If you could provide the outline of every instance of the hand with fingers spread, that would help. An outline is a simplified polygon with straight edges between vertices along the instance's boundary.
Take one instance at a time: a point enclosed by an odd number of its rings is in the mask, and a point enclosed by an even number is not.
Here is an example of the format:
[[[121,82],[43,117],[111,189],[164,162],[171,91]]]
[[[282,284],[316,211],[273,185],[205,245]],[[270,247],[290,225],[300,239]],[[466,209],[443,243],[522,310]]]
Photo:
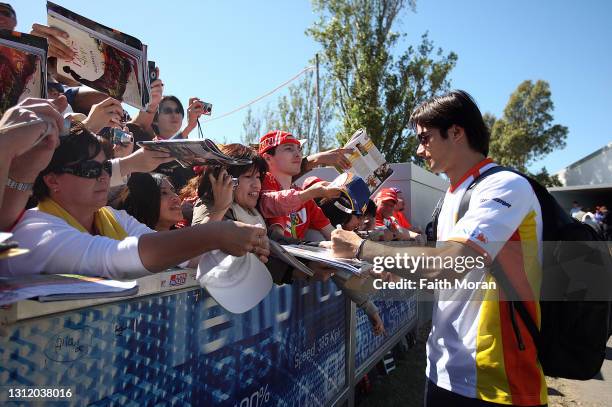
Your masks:
[[[236,256],[243,256],[249,252],[255,254],[264,263],[268,262],[269,250],[269,244],[265,227],[258,225],[251,225],[239,222],[231,221],[233,222],[223,222],[222,232],[219,237],[219,248],[224,252]]]
[[[97,133],[105,127],[114,127],[121,128],[121,120],[123,116],[123,109],[120,102],[117,100],[109,97],[103,101],[92,106],[88,116],[82,123],[93,133]]]
[[[48,42],[48,57],[56,57],[56,58],[70,61],[76,56],[76,52],[65,43],[69,41],[69,35],[64,31],[54,27],[50,27],[39,24],[33,24],[31,34],[37,36],[46,38]]]
[[[354,151],[352,148],[337,148],[331,150],[314,154],[307,157],[308,162],[308,166],[310,169],[315,167],[324,166],[338,166],[343,169],[348,169],[352,166],[349,160],[345,155],[350,154]]]
[[[209,179],[211,184],[214,202],[213,206],[209,214],[209,219],[213,221],[222,220],[225,214],[233,202],[234,189],[231,175],[227,173],[226,169],[222,169],[216,178],[211,174],[209,174]]]

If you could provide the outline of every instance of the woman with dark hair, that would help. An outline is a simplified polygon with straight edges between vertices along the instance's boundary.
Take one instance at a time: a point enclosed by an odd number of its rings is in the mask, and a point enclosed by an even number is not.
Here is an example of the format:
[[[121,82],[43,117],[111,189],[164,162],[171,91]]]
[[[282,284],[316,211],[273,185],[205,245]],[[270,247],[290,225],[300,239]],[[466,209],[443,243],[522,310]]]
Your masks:
[[[185,111],[183,105],[176,96],[169,95],[162,98],[154,117],[152,126],[156,134],[157,138],[161,139],[182,138],[187,138],[190,133],[197,125],[197,120],[204,112],[204,105],[202,101],[195,97],[189,98],[189,106],[187,110],[187,126],[181,131],[180,131],[183,120],[185,116]]]
[[[233,158],[250,160],[251,164],[240,166],[208,166],[199,177],[197,192],[200,199],[195,203],[194,207],[192,224],[196,224],[211,221],[218,221],[227,218],[236,219],[236,213],[245,210],[249,215],[262,219],[261,225],[266,225],[256,207],[261,189],[261,183],[267,170],[267,166],[264,160],[254,150],[249,147],[237,143],[223,146],[220,151]]]
[[[156,232],[127,214],[106,206],[111,170],[108,151],[103,151],[103,141],[83,127],[72,127],[70,135],[63,137],[48,166],[40,173],[35,182],[34,193],[39,203],[36,208],[28,210],[13,230],[14,238],[21,246],[30,250],[28,254],[7,259],[0,263],[0,275],[10,275],[46,273],[67,273],[93,275],[119,279],[131,279],[158,272],[185,262],[192,267],[196,266],[200,254],[217,249],[233,255],[242,256],[248,252],[258,255],[263,262],[267,261],[268,245],[265,228],[248,225],[238,222],[214,222],[173,231]]]
[[[198,191],[199,198],[194,207],[192,225],[222,220],[238,220],[245,223],[266,225],[264,219],[256,207],[258,203],[262,182],[267,170],[267,165],[264,159],[252,148],[239,144],[230,144],[220,148],[223,153],[233,158],[251,160],[252,164],[241,166],[210,166],[199,176]],[[375,336],[384,333],[384,325],[378,313],[378,309],[368,298],[367,294],[347,288],[345,280],[337,276],[332,276],[333,280],[340,289],[366,313],[371,323]],[[276,284],[291,283],[294,276],[299,277],[300,273],[294,272],[292,268],[279,260],[272,258],[266,265]],[[324,275],[326,280],[332,274],[328,268],[320,263],[312,262],[306,265],[313,270],[317,276]],[[299,243],[299,240],[276,235],[272,238],[282,243]]]
[[[179,222],[183,219],[181,209],[181,202],[175,190],[168,177],[162,174],[156,173],[136,173],[131,176],[127,184],[120,193],[119,196],[112,206],[117,209],[124,210],[140,222],[157,231],[166,231],[171,229]]]

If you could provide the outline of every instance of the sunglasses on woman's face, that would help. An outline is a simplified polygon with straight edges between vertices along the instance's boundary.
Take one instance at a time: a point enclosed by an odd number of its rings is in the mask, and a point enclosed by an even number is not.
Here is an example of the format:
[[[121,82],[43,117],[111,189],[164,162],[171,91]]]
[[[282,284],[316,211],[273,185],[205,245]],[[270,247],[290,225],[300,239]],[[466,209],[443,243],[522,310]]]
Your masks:
[[[106,171],[109,177],[112,175],[112,166],[111,162],[107,160],[103,162],[99,162],[94,160],[89,160],[66,166],[59,169],[56,173],[64,173],[73,175],[84,178],[88,178],[93,179],[98,178],[102,175],[102,171]]]
[[[15,16],[10,10],[4,9],[0,9],[0,15],[5,17],[8,18],[15,18]]]
[[[176,108],[165,107],[161,109],[161,113],[164,114],[168,114],[168,115],[173,113],[178,114],[182,114],[181,110],[178,107]]]

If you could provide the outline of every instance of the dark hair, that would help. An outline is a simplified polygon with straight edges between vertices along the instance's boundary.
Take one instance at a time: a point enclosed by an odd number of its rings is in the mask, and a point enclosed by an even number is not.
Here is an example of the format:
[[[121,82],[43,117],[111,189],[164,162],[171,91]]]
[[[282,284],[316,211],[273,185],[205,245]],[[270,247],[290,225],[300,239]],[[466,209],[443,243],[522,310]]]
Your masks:
[[[160,214],[161,186],[164,180],[167,176],[157,173],[133,173],[128,182],[117,198],[116,202],[113,206],[117,209],[124,210],[140,222],[148,226],[149,228],[154,229],[158,222]]]
[[[419,105],[413,112],[410,118],[410,125],[415,130],[417,125],[434,127],[439,129],[443,138],[448,138],[447,130],[453,125],[461,126],[465,131],[469,146],[474,150],[488,156],[490,135],[489,131],[484,121],[481,113],[474,99],[466,92],[462,90],[454,90],[446,94],[433,98]]]
[[[163,104],[168,101],[172,101],[176,103],[178,107],[183,118],[185,117],[185,113],[183,105],[177,97],[172,95],[167,95],[162,98],[158,106],[158,108],[154,116],[152,126],[154,130],[158,135],[159,131],[157,124],[159,115]]]
[[[276,151],[277,146],[273,147],[267,150],[266,153],[272,156],[274,156]]]
[[[332,226],[336,227],[335,226],[339,224],[343,226],[351,220],[352,214],[343,211],[337,207],[334,203],[337,201],[343,206],[347,208],[351,208],[351,204],[348,199],[348,198],[344,196],[340,196],[340,197],[332,200],[328,200],[320,206],[320,207],[325,215],[329,220]]]
[[[40,200],[49,196],[49,190],[43,179],[43,176],[57,171],[61,168],[69,165],[94,159],[102,150],[107,160],[112,155],[112,148],[109,142],[94,134],[84,127],[81,123],[76,122],[71,125],[69,136],[60,137],[60,144],[55,151],[49,164],[36,178],[33,189],[33,194],[36,199]]]
[[[199,180],[197,192],[200,198],[212,201],[214,198],[212,191],[212,186],[208,176],[211,174],[216,177],[223,168],[233,177],[237,177],[254,169],[260,173],[260,177],[262,181],[267,171],[267,165],[265,161],[253,148],[237,143],[232,144],[224,145],[220,149],[223,153],[233,158],[252,160],[251,164],[238,166],[218,165],[207,166],[204,172],[199,176]]]
[[[374,201],[370,199],[369,201],[368,199],[368,203],[364,214],[365,216],[374,217],[376,216],[377,207]]]

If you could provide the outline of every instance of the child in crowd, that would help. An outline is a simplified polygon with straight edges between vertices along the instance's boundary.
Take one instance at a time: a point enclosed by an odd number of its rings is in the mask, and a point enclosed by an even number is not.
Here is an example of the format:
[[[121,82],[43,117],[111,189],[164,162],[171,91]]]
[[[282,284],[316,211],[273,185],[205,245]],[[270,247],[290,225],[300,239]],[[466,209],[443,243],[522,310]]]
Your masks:
[[[181,202],[175,190],[168,177],[162,174],[156,173],[136,173],[131,175],[127,185],[123,187],[118,197],[112,206],[118,209],[122,209],[135,218],[140,222],[157,231],[165,231],[174,229],[176,224],[183,220],[181,208]]]

